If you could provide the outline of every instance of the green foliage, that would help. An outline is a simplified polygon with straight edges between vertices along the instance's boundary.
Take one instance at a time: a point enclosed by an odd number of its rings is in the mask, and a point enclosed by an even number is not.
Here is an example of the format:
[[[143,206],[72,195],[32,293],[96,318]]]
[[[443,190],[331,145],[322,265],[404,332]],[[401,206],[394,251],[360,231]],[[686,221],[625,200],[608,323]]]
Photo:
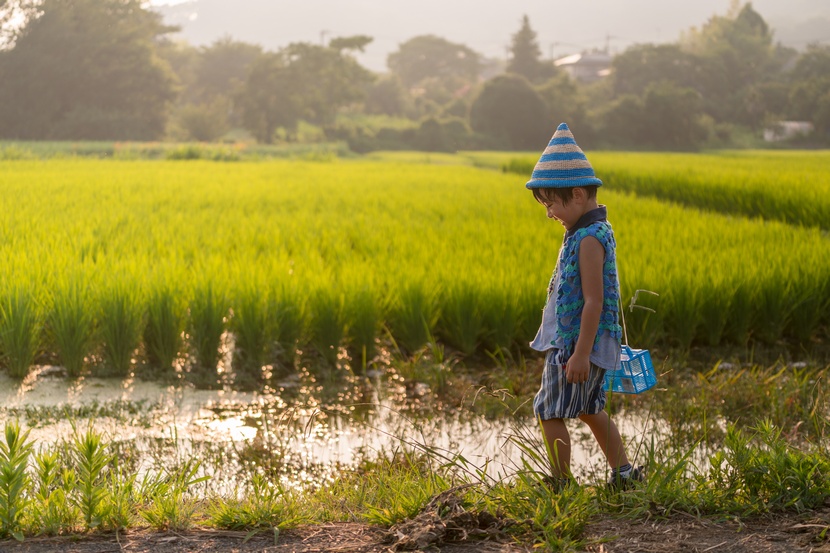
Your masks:
[[[295,131],[298,121],[302,118],[313,123],[325,124],[333,121],[339,107],[350,104],[363,98],[364,86],[372,80],[371,74],[341,49],[304,43],[294,43],[277,53],[264,54],[253,62],[246,82],[237,99],[242,112],[243,123],[261,142],[272,143],[277,127],[282,127],[291,134]]]
[[[413,353],[425,345],[431,338],[439,317],[438,298],[435,291],[427,289],[423,283],[412,282],[403,285],[398,296],[394,298],[390,312],[390,325],[394,336],[406,352]]]
[[[41,332],[42,323],[40,309],[35,291],[18,285],[13,285],[0,292],[0,347],[0,359],[8,369],[10,376],[17,379],[22,379],[28,375],[31,366],[40,350],[42,341]]]
[[[305,518],[296,512],[298,508],[297,499],[293,498],[292,492],[283,488],[279,483],[272,483],[259,474],[253,474],[246,490],[241,499],[229,499],[219,498],[212,503],[209,512],[211,524],[217,527],[232,530],[252,531],[273,530],[277,536],[279,529],[294,526]]]
[[[0,56],[0,73],[7,77],[0,84],[0,127],[4,136],[21,139],[154,139],[162,134],[165,126],[166,104],[174,98],[173,76],[154,51],[155,40],[172,29],[162,25],[160,15],[148,9],[138,0],[46,0],[37,5],[39,16],[30,18],[20,32],[13,49],[2,52]]]
[[[341,291],[321,288],[313,292],[309,300],[310,317],[309,328],[309,336],[310,342],[331,367],[335,366],[339,353],[339,349],[346,335],[348,322],[345,307],[345,297]]]
[[[186,463],[174,471],[170,471],[165,477],[152,483],[150,489],[145,491],[149,501],[147,507],[141,511],[141,515],[156,531],[181,531],[189,529],[192,525],[198,502],[191,492],[192,487],[207,480],[207,476],[198,476],[200,466],[199,461]]]
[[[73,530],[80,512],[70,499],[76,487],[75,473],[63,467],[57,451],[41,451],[35,455],[35,470],[34,491],[32,504],[33,516],[33,524],[38,534],[58,535],[64,532]]]
[[[72,281],[63,283],[53,294],[47,321],[49,340],[70,377],[77,377],[81,375],[88,357],[92,352],[92,348],[95,335],[95,321],[90,292],[88,286],[78,281]]]
[[[81,514],[86,530],[96,528],[102,524],[105,514],[105,506],[108,495],[106,484],[109,469],[109,465],[113,458],[109,452],[101,434],[96,431],[90,426],[85,433],[75,436],[72,446],[71,453],[76,473],[75,484],[75,492],[72,499]]]
[[[480,66],[480,55],[464,45],[451,42],[433,35],[422,35],[410,39],[400,45],[398,51],[391,53],[388,57],[387,64],[393,74],[400,78],[405,87],[412,87],[426,79],[433,78],[439,79],[460,77],[469,82],[473,82],[477,79]]]
[[[132,371],[134,358],[141,339],[144,320],[144,314],[142,302],[137,287],[126,282],[115,282],[109,290],[100,299],[99,332],[104,345],[103,350],[106,365],[104,374],[119,376],[128,376]]]
[[[32,444],[28,439],[28,431],[22,432],[18,422],[7,422],[5,426],[4,441],[0,441],[0,538],[13,537],[19,541],[23,540],[21,521],[28,508],[30,500],[27,496],[26,490],[30,484],[30,478],[27,472],[29,458],[32,450]]]
[[[552,133],[552,128],[547,107],[543,99],[524,77],[513,75],[503,75],[486,82],[472,104],[470,111],[470,124],[473,130],[490,137],[505,149],[523,150],[539,148],[547,143]]]
[[[524,15],[522,19],[521,28],[512,36],[511,45],[511,58],[506,68],[507,72],[521,75],[531,82],[542,82],[553,76],[556,70],[552,63],[545,63],[541,61],[541,55],[536,34],[531,27],[528,16]]]
[[[267,290],[262,286],[249,285],[237,295],[231,321],[231,328],[234,334],[235,346],[233,357],[233,365],[236,385],[244,389],[259,389],[264,381],[263,367],[266,363],[267,356],[271,349],[274,331],[272,323],[273,318],[268,311],[270,305]]]
[[[190,305],[188,321],[188,329],[191,360],[189,371],[186,378],[198,388],[215,388],[218,383],[217,369],[220,358],[220,347],[225,327],[225,320],[228,310],[224,296],[211,284],[196,288]]]
[[[465,355],[469,355],[476,351],[481,337],[484,331],[484,322],[482,316],[482,307],[483,303],[473,287],[468,282],[458,282],[450,285],[442,302],[443,306],[439,326],[441,336],[447,343],[456,348]]]
[[[184,308],[180,299],[180,291],[166,287],[160,287],[154,289],[148,296],[147,321],[143,335],[147,359],[151,371],[163,375],[171,376],[174,371],[174,365],[183,347],[182,335],[185,323]]]
[[[53,342],[57,305],[70,302],[78,327],[70,342],[83,343],[90,313],[99,321],[96,339],[103,347],[75,348],[93,360],[93,370],[119,367],[122,375],[132,371],[132,359],[150,361],[163,335],[170,346],[186,328],[186,378],[216,387],[225,333],[228,322],[246,324],[235,363],[242,362],[244,341],[252,335],[255,365],[292,369],[295,352],[318,348],[334,363],[341,347],[348,349],[355,370],[377,338],[393,340],[406,354],[414,354],[436,336],[448,347],[472,353],[525,347],[538,326],[545,290],[562,237],[562,227],[548,220],[523,186],[530,170],[520,175],[476,168],[472,164],[493,167],[516,156],[397,153],[341,162],[288,161],[242,162],[231,166],[198,160],[188,163],[74,159],[10,163],[0,175],[4,232],[16,240],[4,244],[8,290],[16,283],[45,307],[49,329],[46,356],[65,355]],[[817,225],[830,205],[820,174],[827,155],[820,153],[627,154],[599,152],[589,157],[606,184],[599,190],[617,237],[624,304],[640,288],[661,294],[644,301],[658,313],[628,312],[633,346],[719,344],[822,339],[827,320],[829,245]],[[96,288],[95,309],[85,314],[60,273]],[[169,298],[152,300],[156,287],[188,303],[184,327],[174,324]],[[247,284],[256,285],[246,297],[255,304],[246,315],[243,295],[231,300]],[[531,169],[538,155],[512,163],[517,170]],[[61,268],[45,278],[37,267]],[[738,216],[769,213],[769,221]]]

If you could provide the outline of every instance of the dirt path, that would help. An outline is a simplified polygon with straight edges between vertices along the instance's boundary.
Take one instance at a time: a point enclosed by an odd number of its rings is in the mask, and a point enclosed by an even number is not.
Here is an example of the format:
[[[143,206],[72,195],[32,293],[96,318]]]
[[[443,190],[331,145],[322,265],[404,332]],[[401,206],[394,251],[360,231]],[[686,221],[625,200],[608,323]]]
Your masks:
[[[697,553],[788,553],[800,551],[816,553],[830,553],[830,508],[804,515],[786,515],[758,518],[748,521],[702,519],[682,515],[661,521],[632,522],[606,517],[591,523],[586,529],[586,536],[590,542],[585,551],[597,553],[639,552],[648,553],[682,552]],[[272,535],[260,534],[245,542],[246,533],[199,529],[184,533],[160,533],[147,530],[138,530],[119,535],[109,534],[86,537],[32,538],[24,542],[0,541],[0,553],[220,553],[389,553],[396,550],[387,542],[385,529],[356,523],[334,524],[308,526],[281,533],[275,545]],[[529,553],[533,547],[492,541],[468,541],[460,543],[443,544],[430,550],[448,553]]]

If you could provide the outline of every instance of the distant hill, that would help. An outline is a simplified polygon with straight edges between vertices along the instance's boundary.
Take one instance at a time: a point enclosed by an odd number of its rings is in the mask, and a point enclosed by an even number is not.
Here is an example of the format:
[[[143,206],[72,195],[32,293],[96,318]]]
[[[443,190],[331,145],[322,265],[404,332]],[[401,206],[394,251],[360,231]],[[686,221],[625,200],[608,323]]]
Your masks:
[[[374,71],[385,71],[387,55],[408,39],[421,34],[433,34],[464,44],[489,57],[504,58],[512,35],[518,29],[522,15],[527,13],[545,56],[559,57],[565,54],[609,46],[613,54],[637,42],[674,42],[681,32],[704,23],[713,15],[728,13],[731,0],[698,0],[694,2],[668,2],[664,0],[600,0],[570,3],[566,12],[561,3],[548,0],[500,0],[484,3],[479,0],[420,0],[413,2],[377,0],[191,0],[182,3],[157,7],[168,23],[181,26],[183,38],[196,45],[208,44],[225,35],[274,50],[296,41],[319,42],[338,36],[364,34],[374,37],[374,41],[358,59]],[[755,0],[753,6],[775,30],[776,39],[787,45],[802,49],[809,42],[830,43],[830,3],[826,0]],[[176,0],[157,0],[161,3]]]

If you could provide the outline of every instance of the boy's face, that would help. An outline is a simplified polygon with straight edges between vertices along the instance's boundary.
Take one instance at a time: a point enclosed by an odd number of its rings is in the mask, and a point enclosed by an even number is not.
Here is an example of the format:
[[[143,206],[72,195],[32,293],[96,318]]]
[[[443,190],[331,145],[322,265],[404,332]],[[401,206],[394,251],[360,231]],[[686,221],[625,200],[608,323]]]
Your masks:
[[[561,199],[552,194],[543,194],[542,204],[546,209],[548,218],[557,219],[567,230],[574,226],[582,215],[581,203],[578,199],[578,192],[575,190],[574,198],[565,205]]]

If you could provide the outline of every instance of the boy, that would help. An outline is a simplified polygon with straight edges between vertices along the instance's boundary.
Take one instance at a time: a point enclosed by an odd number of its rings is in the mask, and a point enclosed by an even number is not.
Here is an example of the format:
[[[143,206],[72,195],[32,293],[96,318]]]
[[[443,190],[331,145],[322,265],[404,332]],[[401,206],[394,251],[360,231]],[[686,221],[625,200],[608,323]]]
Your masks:
[[[540,421],[552,466],[553,483],[563,486],[570,478],[570,437],[563,419],[578,418],[587,423],[612,469],[609,487],[624,488],[643,478],[642,467],[633,468],[627,458],[619,431],[604,409],[606,401],[604,382],[605,371],[619,369],[621,328],[618,323],[619,297],[614,236],[607,218],[606,206],[597,204],[596,189],[602,185],[566,124],[562,123],[557,129],[526,186],[531,189],[536,200],[546,207],[548,218],[555,218],[567,229],[555,269],[548,288],[548,299],[544,310],[542,324],[530,347],[546,354],[541,387],[534,400],[534,413]]]

